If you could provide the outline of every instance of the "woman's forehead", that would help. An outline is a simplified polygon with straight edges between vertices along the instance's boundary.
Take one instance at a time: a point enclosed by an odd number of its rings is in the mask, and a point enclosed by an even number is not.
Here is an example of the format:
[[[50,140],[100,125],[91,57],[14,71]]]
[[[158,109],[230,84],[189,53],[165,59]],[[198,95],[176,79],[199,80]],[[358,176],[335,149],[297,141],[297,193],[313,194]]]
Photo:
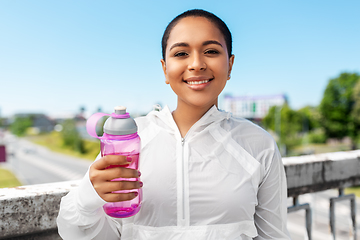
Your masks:
[[[171,31],[169,37],[168,42],[168,46],[176,42],[189,42],[209,40],[217,40],[223,44],[225,44],[225,40],[223,35],[217,27],[217,26],[207,19],[203,17],[187,17],[180,20],[174,27]]]

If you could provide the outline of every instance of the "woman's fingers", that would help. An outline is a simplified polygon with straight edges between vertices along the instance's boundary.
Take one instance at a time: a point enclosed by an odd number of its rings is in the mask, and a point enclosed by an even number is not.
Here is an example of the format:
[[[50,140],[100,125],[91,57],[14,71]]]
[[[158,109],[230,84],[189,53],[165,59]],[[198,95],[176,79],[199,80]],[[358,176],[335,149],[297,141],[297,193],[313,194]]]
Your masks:
[[[96,161],[92,164],[93,169],[94,168],[100,170],[104,169],[112,165],[125,166],[127,166],[130,162],[126,160],[129,159],[125,156],[121,155],[107,155]]]
[[[95,184],[94,187],[97,192],[98,192],[99,196],[103,198],[105,201],[110,202],[125,201],[130,200],[136,197],[137,193],[136,192],[122,193],[117,193],[114,191],[126,190],[130,190],[138,189],[142,187],[142,182],[136,181],[113,181],[111,182],[105,182],[101,184]]]
[[[107,202],[114,202],[127,201],[132,199],[139,195],[138,194],[137,192],[131,192],[129,193],[113,193],[105,194],[102,198]]]
[[[112,182],[108,182],[105,184],[104,185],[101,191],[106,194],[107,193],[111,193],[115,191],[125,190],[129,190],[138,189],[142,187],[142,182],[138,181],[114,181]]]
[[[95,162],[90,166],[89,177],[92,184],[95,190],[99,195],[103,199],[108,202],[112,202],[125,201],[130,200],[136,197],[137,192],[121,193],[116,193],[116,191],[120,191],[125,190],[129,191],[141,188],[142,186],[142,182],[136,181],[126,181],[129,180],[135,180],[140,177],[140,173],[137,169],[125,168],[130,164],[126,156],[118,155],[108,155],[103,157]],[[113,180],[118,179],[120,180]]]
[[[101,170],[95,169],[97,168],[90,169],[89,176],[91,182],[98,181],[110,181],[117,178],[136,178],[140,177],[140,172],[138,171],[139,170],[122,167],[114,167],[110,168]]]
[[[90,166],[90,174],[89,176],[92,183],[99,181],[109,181],[118,178],[137,178],[140,176],[140,172],[136,169],[126,168],[129,163],[126,156],[118,155],[107,155],[95,162]]]
[[[106,179],[113,180],[111,179],[122,178],[137,178],[140,176],[140,172],[138,170],[134,169],[127,168],[121,167],[111,167],[113,168],[106,169]]]

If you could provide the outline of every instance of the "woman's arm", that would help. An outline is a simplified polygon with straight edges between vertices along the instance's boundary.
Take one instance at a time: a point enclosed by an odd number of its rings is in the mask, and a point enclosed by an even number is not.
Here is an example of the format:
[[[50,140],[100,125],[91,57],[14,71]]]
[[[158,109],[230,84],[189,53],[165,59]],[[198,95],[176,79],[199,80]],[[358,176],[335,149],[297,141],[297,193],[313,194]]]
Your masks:
[[[268,239],[286,240],[291,239],[287,229],[287,189],[285,173],[280,154],[277,148],[276,148],[270,164],[260,185],[258,191],[258,206],[256,207],[255,218],[255,223],[258,231],[258,235],[255,239],[259,240]]]
[[[64,239],[120,239],[120,235],[119,230],[121,226],[117,221],[105,214],[102,207],[106,202],[112,202],[125,201],[135,198],[134,193],[114,193],[114,191],[136,189],[141,187],[139,181],[111,181],[116,178],[139,178],[139,173],[137,170],[124,167],[119,167],[129,164],[125,156],[115,155],[108,155],[97,159],[90,167],[84,178],[82,179],[78,188],[71,191],[61,200],[60,209],[57,221],[60,236]],[[120,166],[118,167],[107,168],[110,166]]]
[[[82,180],[78,188],[71,191],[61,199],[59,214],[57,218],[58,231],[61,237],[66,240],[81,239],[120,239],[120,234],[118,230],[121,225],[106,215],[102,208],[102,207],[106,202],[102,199],[99,196],[94,189],[89,179],[89,171],[85,176]]]

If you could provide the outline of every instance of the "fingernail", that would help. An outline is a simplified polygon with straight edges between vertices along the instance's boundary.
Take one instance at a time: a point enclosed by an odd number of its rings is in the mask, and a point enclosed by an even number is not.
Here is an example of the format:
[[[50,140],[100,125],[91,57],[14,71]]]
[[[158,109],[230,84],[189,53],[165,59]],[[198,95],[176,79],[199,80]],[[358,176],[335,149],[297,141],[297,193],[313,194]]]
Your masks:
[[[127,158],[126,156],[126,160],[129,162],[133,161],[132,160],[132,158],[128,156]]]
[[[143,182],[140,181],[139,184],[141,189],[142,185],[143,187]]]
[[[141,175],[141,172],[139,170],[138,172],[138,177],[142,176]]]
[[[138,192],[134,192],[135,197],[138,196]]]

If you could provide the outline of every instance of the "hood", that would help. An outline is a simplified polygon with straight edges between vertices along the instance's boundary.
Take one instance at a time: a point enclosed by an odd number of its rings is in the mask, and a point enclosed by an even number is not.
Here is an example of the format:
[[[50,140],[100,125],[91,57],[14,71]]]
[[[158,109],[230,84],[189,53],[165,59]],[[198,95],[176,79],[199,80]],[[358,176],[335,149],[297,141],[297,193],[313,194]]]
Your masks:
[[[171,109],[167,105],[160,111],[154,111],[150,112],[147,116],[150,121],[155,121],[156,125],[161,127],[174,134],[179,134],[178,128],[173,118]],[[219,122],[225,119],[229,119],[231,117],[231,113],[222,111],[217,109],[217,108],[214,104],[191,128],[188,133],[191,132],[196,132],[200,131],[205,128],[209,125],[215,122]]]

